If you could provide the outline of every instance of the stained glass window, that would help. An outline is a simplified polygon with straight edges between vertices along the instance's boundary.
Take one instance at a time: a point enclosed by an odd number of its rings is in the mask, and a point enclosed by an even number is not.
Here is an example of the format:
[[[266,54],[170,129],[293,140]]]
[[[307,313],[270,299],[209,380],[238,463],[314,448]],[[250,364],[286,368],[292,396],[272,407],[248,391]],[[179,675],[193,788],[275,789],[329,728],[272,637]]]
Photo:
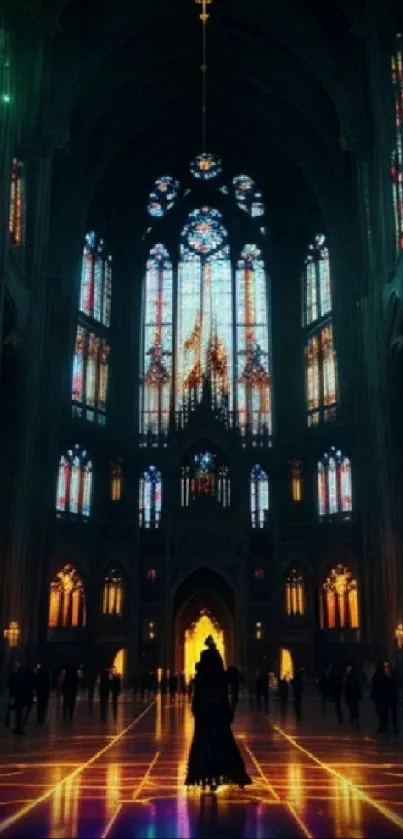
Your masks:
[[[170,176],[162,176],[156,180],[152,191],[149,196],[148,208],[148,212],[151,216],[160,217],[164,216],[167,211],[172,208],[178,195],[179,186],[179,182]]]
[[[350,628],[359,630],[358,584],[350,569],[339,564],[331,570],[329,575],[323,584],[320,596],[320,616],[321,628],[330,630]]]
[[[115,569],[111,569],[105,578],[103,589],[102,610],[104,615],[112,615],[121,617],[123,613],[123,583],[121,574]]]
[[[52,629],[60,627],[68,628],[83,627],[86,623],[86,618],[85,595],[82,581],[77,572],[71,565],[66,565],[62,570],[57,573],[55,578],[50,585],[49,608],[48,627]]]
[[[56,509],[58,516],[69,512],[75,516],[80,516],[86,519],[91,515],[92,497],[92,462],[88,459],[87,452],[78,445],[76,445],[61,456],[59,463],[56,496]]]
[[[397,33],[397,39],[396,50],[392,56],[391,63],[392,80],[395,97],[395,116],[396,144],[391,156],[391,173],[393,202],[395,222],[396,238],[396,245],[398,252],[403,246],[403,38],[401,33]]]
[[[255,182],[249,177],[245,175],[238,175],[233,178],[233,186],[236,202],[239,208],[253,217],[259,217],[263,215],[265,211],[262,196],[257,187]]]
[[[321,517],[342,514],[350,515],[352,511],[352,495],[351,462],[341,451],[332,447],[317,464],[318,515]]]
[[[291,461],[291,496],[293,501],[297,503],[302,502],[302,465],[301,461],[295,459]]]
[[[151,251],[147,262],[145,284],[143,330],[142,389],[140,408],[140,425],[143,438],[148,437],[156,438],[160,435],[166,437],[168,430],[172,388],[173,302],[173,289],[172,264],[167,251],[162,244],[158,244]]]
[[[110,327],[112,280],[112,257],[107,254],[104,241],[98,238],[93,230],[86,235],[82,262],[80,296],[79,310],[82,314],[102,324],[106,327]]]
[[[162,500],[162,478],[159,470],[155,466],[151,465],[142,475],[140,479],[139,504],[139,521],[140,527],[148,529],[155,529],[159,528],[161,520]]]
[[[190,166],[191,173],[196,179],[208,180],[218,176],[222,170],[222,164],[220,158],[208,153],[201,153],[192,162]]]
[[[314,243],[309,246],[308,253],[305,261],[304,274],[304,314],[303,325],[308,326],[331,312],[332,306],[329,253],[324,235],[320,234],[315,237]]]
[[[219,211],[204,207],[191,213],[182,234],[178,280],[178,303],[176,404],[178,411],[194,407],[201,399],[204,384],[210,383],[214,408],[225,411],[232,409],[233,391],[232,293],[232,273],[227,242],[227,232],[222,225]]]
[[[217,466],[217,456],[210,451],[196,452],[191,458],[188,465],[182,467],[181,474],[181,505],[185,507],[189,505],[198,498],[208,495],[215,498],[224,508],[230,506],[230,478],[228,466],[222,465]]]
[[[110,497],[112,501],[120,501],[122,497],[123,470],[121,457],[117,459],[110,464]]]
[[[105,424],[106,414],[109,373],[109,360],[110,348],[107,342],[82,325],[78,325],[76,333],[76,340],[73,360],[72,383],[72,409],[74,418]]]
[[[269,503],[269,483],[267,474],[259,464],[253,466],[250,475],[250,502],[251,522],[252,528],[261,529],[267,526],[268,521]]]
[[[271,394],[271,369],[269,349],[269,327],[265,268],[260,251],[255,245],[246,245],[243,250],[238,265],[236,277],[236,320],[237,358],[236,374],[237,388],[238,420],[242,432],[249,431],[253,436],[266,432],[271,435],[272,427]]]
[[[335,419],[337,403],[337,363],[331,316],[332,302],[329,254],[324,234],[316,235],[313,245],[309,247],[303,274],[303,325],[307,330],[305,349],[305,369],[307,416],[308,425],[315,425],[321,421]]]
[[[16,246],[24,245],[25,235],[25,191],[24,164],[16,158],[12,160],[11,176],[10,195],[9,218],[9,231],[12,244]]]
[[[296,569],[292,569],[287,576],[285,584],[285,611],[288,616],[301,616],[305,614],[305,589],[303,576]]]

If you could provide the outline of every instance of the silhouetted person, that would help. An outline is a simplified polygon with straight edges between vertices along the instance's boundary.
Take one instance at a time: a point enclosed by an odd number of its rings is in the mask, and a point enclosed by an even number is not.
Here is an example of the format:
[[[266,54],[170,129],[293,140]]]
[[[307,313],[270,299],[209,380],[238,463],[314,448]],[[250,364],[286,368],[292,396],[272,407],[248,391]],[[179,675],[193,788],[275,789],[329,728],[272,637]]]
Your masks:
[[[118,700],[121,693],[121,677],[114,667],[111,673],[110,688],[112,700],[112,707],[114,719],[116,720],[117,716]]]
[[[398,733],[397,713],[398,691],[400,683],[396,675],[392,669],[389,661],[384,662],[385,684],[385,689],[387,700],[387,704],[388,708],[387,713],[387,718],[389,723],[389,710],[390,712],[391,720],[395,733]]]
[[[230,701],[233,714],[234,714],[239,700],[239,692],[241,680],[241,675],[239,670],[237,666],[232,665],[227,668],[226,675],[229,688]]]
[[[35,676],[35,687],[37,703],[37,724],[42,725],[45,721],[49,703],[50,691],[50,676],[49,669],[46,664],[39,664],[36,669]]]
[[[6,719],[6,726],[9,726],[11,711],[14,711],[14,724],[13,733],[19,735],[24,734],[23,723],[24,693],[24,681],[22,664],[16,660],[13,665],[9,681],[9,702]]]
[[[267,672],[259,672],[256,679],[256,697],[258,710],[261,710],[263,702],[263,709],[267,714],[269,705],[269,695],[268,676]]]
[[[343,691],[343,680],[340,671],[333,666],[330,668],[329,679],[329,695],[333,700],[339,724],[343,724],[343,717],[341,704]]]
[[[111,690],[111,682],[110,673],[108,667],[102,671],[100,676],[99,687],[100,711],[100,716],[101,722],[106,722],[108,713],[108,709],[109,697]]]
[[[286,678],[282,678],[279,682],[278,691],[280,707],[280,710],[282,722],[286,721],[288,701],[289,690],[289,686],[288,682]]]
[[[77,669],[74,665],[70,665],[66,668],[62,685],[61,690],[63,698],[63,715],[65,720],[72,721],[73,719],[76,701],[78,686],[78,678]]]
[[[90,714],[92,714],[93,706],[93,702],[95,693],[96,683],[97,678],[96,673],[92,670],[88,671],[87,685],[87,689],[88,709]]]
[[[296,720],[301,722],[302,716],[302,699],[304,688],[303,680],[300,671],[297,671],[291,684],[293,695],[293,702]]]
[[[23,699],[23,715],[22,726],[25,730],[34,702],[35,690],[35,678],[33,669],[29,666],[25,665],[22,669]]]
[[[204,789],[207,784],[211,790],[216,790],[221,783],[235,783],[242,787],[251,782],[246,772],[243,760],[231,731],[232,713],[228,695],[228,686],[222,659],[210,636],[206,640],[207,649],[202,653],[197,669],[192,707],[195,723],[194,732],[189,757],[186,785],[201,785]]]
[[[327,671],[323,670],[319,676],[318,685],[321,697],[322,713],[324,717],[326,714],[327,703],[329,696],[329,675]]]
[[[349,710],[351,725],[359,731],[359,704],[362,698],[362,690],[359,676],[355,668],[349,665],[346,672],[344,686],[344,696],[346,704]]]

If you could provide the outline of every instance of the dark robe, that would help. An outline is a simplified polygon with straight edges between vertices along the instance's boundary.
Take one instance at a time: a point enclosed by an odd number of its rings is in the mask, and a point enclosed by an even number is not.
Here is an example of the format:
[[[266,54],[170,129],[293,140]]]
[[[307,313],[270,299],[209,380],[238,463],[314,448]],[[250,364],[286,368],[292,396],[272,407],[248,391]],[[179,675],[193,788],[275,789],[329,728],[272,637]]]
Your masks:
[[[228,696],[228,687],[221,657],[217,651],[213,649],[205,651],[202,655],[195,680],[192,707],[195,722],[194,731],[189,757],[186,785],[207,785],[214,789],[224,783],[235,783],[241,786],[252,783],[246,772],[243,760],[231,730],[232,714]]]

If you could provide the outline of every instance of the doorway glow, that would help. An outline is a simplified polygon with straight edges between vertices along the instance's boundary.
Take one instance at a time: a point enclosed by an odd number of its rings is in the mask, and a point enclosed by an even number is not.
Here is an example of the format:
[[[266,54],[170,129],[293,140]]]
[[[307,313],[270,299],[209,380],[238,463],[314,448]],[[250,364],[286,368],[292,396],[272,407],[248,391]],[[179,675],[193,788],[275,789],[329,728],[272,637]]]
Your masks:
[[[280,679],[286,679],[288,682],[294,678],[294,668],[292,654],[288,649],[282,648],[280,652]]]
[[[217,622],[204,613],[200,615],[199,619],[194,623],[185,631],[184,652],[184,669],[185,677],[187,684],[195,675],[195,669],[205,645],[206,638],[211,634],[216,644],[217,648],[223,659],[225,668],[226,665],[225,654],[224,633]]]
[[[126,665],[126,649],[122,648],[117,652],[113,661],[112,667],[116,669],[117,673],[122,677],[126,676],[125,675]]]

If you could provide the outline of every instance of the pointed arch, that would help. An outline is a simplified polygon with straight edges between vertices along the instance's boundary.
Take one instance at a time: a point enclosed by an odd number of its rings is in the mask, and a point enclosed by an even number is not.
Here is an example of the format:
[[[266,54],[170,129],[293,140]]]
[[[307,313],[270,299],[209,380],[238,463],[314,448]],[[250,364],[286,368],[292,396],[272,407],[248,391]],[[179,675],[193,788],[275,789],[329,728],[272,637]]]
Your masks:
[[[266,472],[258,463],[252,467],[250,474],[250,504],[251,524],[252,528],[261,529],[267,526],[268,522],[269,504],[269,480]]]
[[[341,514],[349,516],[352,511],[352,485],[351,460],[335,447],[331,447],[317,463],[317,507],[319,517],[330,516]]]
[[[139,497],[139,524],[141,528],[150,529],[156,529],[160,528],[162,507],[162,478],[161,473],[154,465],[150,465],[143,473],[140,478]]]
[[[105,615],[122,617],[124,605],[124,583],[121,571],[114,566],[107,573],[104,580],[102,596],[102,613]]]
[[[302,321],[305,332],[305,377],[307,420],[308,425],[315,425],[322,421],[327,421],[335,418],[337,403],[337,363],[332,320],[332,295],[329,251],[324,234],[318,234],[309,248],[305,261],[302,280],[303,292],[303,316]]]
[[[236,330],[237,352],[236,369],[238,422],[242,432],[250,431],[254,437],[265,432],[270,435],[272,430],[270,348],[270,338],[265,267],[260,250],[254,245],[245,245],[238,262],[236,278]]]
[[[285,600],[284,604],[285,608],[285,612],[288,617],[301,616],[305,615],[306,601],[306,592],[305,579],[301,569],[293,568],[288,571],[285,580]]]
[[[112,256],[108,253],[103,239],[99,238],[95,232],[92,231],[86,234],[82,261],[79,312],[108,328],[110,326],[112,286]]]
[[[225,508],[230,506],[231,500],[231,481],[229,468],[218,455],[212,451],[203,449],[193,452],[181,468],[181,507],[188,507],[198,498],[208,495],[214,498]]]
[[[75,516],[80,516],[85,519],[90,517],[92,510],[92,463],[85,450],[77,444],[60,457],[58,469],[56,495],[56,510],[58,516],[69,513]]]
[[[52,629],[63,627],[64,628],[73,628],[84,627],[86,624],[86,607],[84,587],[81,578],[75,568],[71,565],[67,564],[58,572],[50,585],[48,627]]]
[[[189,214],[181,235],[180,258],[178,273],[178,311],[176,377],[176,409],[186,415],[197,406],[201,400],[204,384],[209,381],[213,407],[224,415],[233,408],[233,324],[232,309],[233,299],[232,270],[229,256],[228,233],[222,222],[222,215],[218,210],[207,207],[202,207]]]
[[[165,438],[168,432],[172,393],[173,314],[173,282],[172,263],[167,250],[162,244],[157,244],[150,252],[147,262],[144,287],[142,320],[143,324],[142,337],[141,388],[140,413],[140,431],[143,438],[151,437],[156,439],[160,434]]]
[[[347,567],[340,564],[332,568],[322,585],[320,595],[320,616],[321,628],[329,630],[340,629],[359,629],[360,625],[359,604],[359,594],[358,583],[351,570]]]

